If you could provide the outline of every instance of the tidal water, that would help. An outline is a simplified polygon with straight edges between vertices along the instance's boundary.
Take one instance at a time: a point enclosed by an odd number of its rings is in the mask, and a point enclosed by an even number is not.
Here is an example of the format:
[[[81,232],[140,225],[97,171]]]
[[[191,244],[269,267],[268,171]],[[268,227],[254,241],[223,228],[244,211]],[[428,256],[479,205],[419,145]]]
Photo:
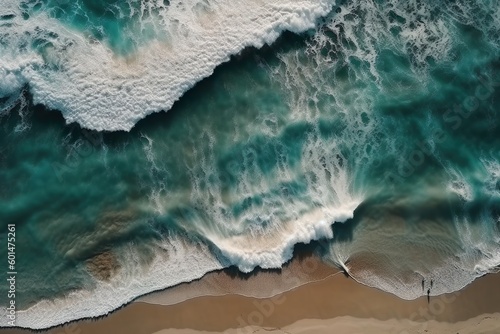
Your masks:
[[[18,327],[43,328],[79,318],[102,315],[146,293],[203,277],[204,273],[233,266],[243,272],[280,267],[292,258],[295,244],[311,243],[322,260],[346,271],[357,281],[409,299],[459,290],[480,276],[500,269],[500,5],[499,1],[374,1],[249,1],[237,6],[228,1],[6,0],[0,14],[0,239],[7,240],[7,224],[16,224]],[[4,280],[0,280],[0,295],[9,288]],[[0,248],[0,259],[7,259],[7,248]],[[8,305],[0,300],[0,316]],[[3,315],[0,326],[8,326]]]

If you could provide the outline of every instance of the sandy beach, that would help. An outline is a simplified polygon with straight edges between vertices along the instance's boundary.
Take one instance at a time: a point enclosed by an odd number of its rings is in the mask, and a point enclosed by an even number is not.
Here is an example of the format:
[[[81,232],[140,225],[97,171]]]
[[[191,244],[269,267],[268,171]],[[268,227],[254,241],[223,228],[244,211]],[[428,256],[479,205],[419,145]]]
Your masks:
[[[323,264],[311,257],[303,259],[297,259],[280,272],[263,272],[243,277],[227,272],[211,273],[199,281],[183,285],[147,296],[101,319],[79,321],[42,332],[48,334],[107,334],[112,333],[131,334],[210,333],[330,333],[334,331],[340,333],[500,333],[500,275],[494,274],[480,278],[462,290],[454,293],[430,298],[429,303],[426,296],[410,302],[379,290],[361,285],[337,270]],[[269,295],[278,290],[290,290],[269,298],[260,298],[239,295],[234,292],[250,294],[254,291]],[[3,329],[0,333],[18,334],[30,332],[26,330]],[[297,284],[302,284],[306,279],[315,281],[292,288]],[[160,305],[152,303],[176,303],[172,305]],[[195,297],[198,293],[206,296]]]

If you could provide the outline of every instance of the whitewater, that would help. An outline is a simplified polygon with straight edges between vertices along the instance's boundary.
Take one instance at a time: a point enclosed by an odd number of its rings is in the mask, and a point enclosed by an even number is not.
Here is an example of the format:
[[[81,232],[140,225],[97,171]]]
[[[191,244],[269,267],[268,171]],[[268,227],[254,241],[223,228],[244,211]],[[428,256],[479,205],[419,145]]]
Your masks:
[[[293,258],[295,245],[312,243],[318,258],[346,271],[354,280],[410,300],[426,294],[420,282],[433,282],[432,296],[459,290],[477,278],[500,269],[500,162],[499,113],[500,8],[498,1],[439,3],[428,1],[372,1],[286,0],[210,1],[206,0],[106,2],[94,9],[92,2],[55,0],[4,0],[0,9],[0,224],[16,223],[24,257],[20,259],[18,327],[42,329],[78,319],[102,316],[145,294],[202,278],[207,273],[233,266],[242,272],[279,268]],[[0,303],[0,326],[6,327],[6,307]]]
[[[161,0],[141,2],[140,12],[130,11],[130,20],[137,20],[138,30],[143,31],[147,25],[153,26],[156,34],[163,37],[147,42],[131,55],[118,56],[108,45],[86,37],[52,17],[49,10],[29,11],[30,18],[25,21],[18,0],[3,1],[0,11],[1,22],[0,41],[0,97],[11,95],[28,84],[35,102],[62,112],[68,123],[77,122],[83,127],[96,130],[130,130],[137,121],[154,112],[166,110],[198,81],[210,75],[215,67],[247,47],[261,47],[274,41],[283,31],[302,32],[315,26],[316,20],[330,11],[334,1],[330,0],[288,1],[240,1],[236,3],[228,1],[171,1],[167,7]],[[41,45],[42,50],[23,50],[22,45],[36,42]],[[134,30],[130,38],[140,38]],[[37,6],[36,0],[28,8]]]

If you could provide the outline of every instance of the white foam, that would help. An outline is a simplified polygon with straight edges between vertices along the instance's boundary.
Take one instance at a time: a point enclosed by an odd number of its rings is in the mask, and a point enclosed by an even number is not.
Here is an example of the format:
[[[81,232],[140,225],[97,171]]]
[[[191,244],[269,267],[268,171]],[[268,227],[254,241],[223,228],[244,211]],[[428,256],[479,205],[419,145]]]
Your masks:
[[[58,298],[52,301],[44,300],[39,302],[28,309],[17,312],[16,326],[37,329],[42,329],[80,318],[102,316],[146,293],[165,288],[184,282],[191,281],[201,277],[208,272],[223,268],[220,263],[209,251],[205,246],[188,243],[178,238],[173,238],[158,245],[155,258],[150,265],[146,268],[142,261],[137,259],[137,253],[132,249],[125,251],[125,258],[121,265],[125,266],[109,283],[99,282],[96,288],[88,290],[81,290],[74,292],[63,298]],[[0,327],[7,326],[6,307],[0,307]]]
[[[323,105],[318,105],[318,100],[328,99],[330,107],[344,114],[334,120],[344,122],[348,130],[335,140],[338,146],[357,158],[358,164],[352,169],[358,172],[363,168],[363,161],[373,162],[375,152],[381,148],[392,151],[395,156],[402,153],[395,142],[385,147],[384,140],[377,139],[377,124],[381,119],[380,114],[374,113],[374,94],[369,83],[376,83],[376,90],[385,89],[383,75],[377,68],[378,52],[385,49],[408,56],[411,63],[409,76],[417,79],[408,86],[403,85],[400,90],[388,85],[390,96],[398,101],[406,99],[405,95],[427,89],[429,58],[445,64],[451,60],[453,47],[462,43],[456,29],[456,23],[472,24],[486,33],[495,23],[477,18],[486,11],[494,16],[499,10],[491,4],[479,4],[467,2],[469,10],[459,14],[454,7],[435,2],[393,0],[381,3],[375,1],[355,0],[338,5],[337,14],[328,19],[308,43],[307,60],[302,56],[303,50],[281,53],[282,66],[276,73],[277,81],[283,83],[291,96],[288,101],[295,118],[306,118],[313,123],[321,114]],[[335,264],[354,271],[353,275],[359,282],[385,290],[406,299],[413,299],[426,293],[422,290],[421,281],[425,277],[427,286],[433,281],[432,295],[458,290],[499,265],[499,241],[491,239],[494,233],[488,234],[488,229],[496,223],[489,217],[485,216],[482,223],[462,222],[460,226],[478,225],[475,238],[460,240],[461,236],[465,238],[466,231],[450,229],[444,236],[438,228],[430,234],[433,239],[412,235],[413,231],[398,235],[398,228],[404,231],[404,222],[402,218],[393,226],[384,231],[378,228],[357,227],[351,241],[337,242],[332,247],[331,258]],[[474,200],[474,184],[460,173],[447,168],[451,178],[446,190],[456,195],[449,198],[460,197],[464,203]],[[339,150],[332,147],[320,147],[309,145],[312,156]],[[352,62],[354,66],[349,66],[349,77],[336,76],[335,71]],[[495,173],[491,172],[490,183],[483,193],[492,192],[497,187]],[[370,122],[361,122],[358,117],[364,113],[369,118]],[[364,154],[359,146],[376,148]],[[356,259],[363,261],[369,258],[373,262],[357,265]],[[322,166],[312,163],[314,172],[320,170]],[[326,166],[328,171],[337,170],[339,166]],[[441,188],[426,195],[444,193]],[[328,155],[326,161],[334,161],[335,155]],[[369,72],[360,63],[369,65]],[[446,225],[454,226],[451,222],[442,222]],[[356,86],[352,83],[360,82],[364,84]],[[490,170],[499,170],[493,165]],[[433,260],[442,260],[437,265]],[[356,182],[351,175],[351,182]]]
[[[478,278],[488,273],[497,272],[500,268],[500,218],[495,210],[498,206],[500,196],[496,187],[499,173],[498,162],[485,159],[478,158],[477,172],[468,178],[450,168],[447,173],[450,177],[447,195],[442,188],[426,190],[429,203],[455,199],[459,196],[464,207],[450,217],[445,217],[453,221],[440,220],[437,216],[426,221],[416,215],[409,223],[404,216],[391,215],[385,207],[371,209],[375,217],[365,216],[354,232],[350,242],[332,244],[330,254],[325,259],[344,267],[357,282],[395,294],[401,298],[411,300],[426,294],[428,288],[432,296],[458,291]],[[469,217],[467,206],[476,205],[481,200],[482,210],[480,215]],[[403,195],[399,200],[401,205],[418,207],[418,202],[413,203]],[[466,186],[467,191],[462,190],[464,186],[456,187],[457,179]],[[397,208],[397,202],[384,205]],[[483,183],[474,181],[475,176]],[[432,194],[440,196],[432,199]],[[430,207],[425,204],[421,208]],[[424,288],[420,285],[424,280]],[[477,199],[477,194],[483,195]]]
[[[485,235],[480,222],[474,223],[463,221],[458,225],[471,227],[467,230],[460,228],[455,232],[452,227],[447,227],[442,231],[431,229],[420,237],[415,229],[407,228],[401,218],[399,223],[393,218],[381,217],[387,221],[393,220],[397,224],[387,226],[379,225],[374,229],[368,226],[376,222],[363,223],[359,229],[355,231],[351,242],[345,243],[336,243],[332,245],[330,255],[326,259],[344,267],[351,277],[360,283],[392,293],[403,299],[411,300],[427,294],[428,288],[432,296],[458,291],[479,277],[498,270],[500,263],[500,256],[498,235],[495,240]],[[495,223],[488,219],[484,224]]]
[[[206,236],[217,245],[223,256],[238,267],[241,272],[250,272],[258,266],[265,269],[278,268],[284,263],[291,259],[293,255],[293,247],[299,243],[309,243],[314,240],[327,239],[331,239],[333,236],[331,225],[336,222],[344,222],[348,219],[353,217],[354,210],[359,204],[359,202],[352,202],[336,208],[322,209],[318,209],[304,215],[298,219],[280,224],[280,228],[268,234],[267,230],[265,235],[242,235],[225,238],[221,238],[220,235],[212,234]]]
[[[35,101],[62,112],[67,122],[78,122],[84,127],[99,130],[129,130],[140,119],[153,112],[170,109],[174,102],[197,82],[211,74],[216,66],[228,60],[230,55],[236,54],[248,46],[260,47],[267,43],[271,43],[285,30],[300,32],[314,27],[316,20],[330,11],[334,0],[250,0],[237,2],[231,1],[200,1],[194,0],[172,1],[168,8],[158,5],[159,16],[157,26],[163,28],[166,41],[153,41],[139,49],[136,54],[127,58],[117,57],[106,45],[93,41],[66,27],[42,11],[26,21],[22,19],[16,0],[7,0],[2,13],[16,13],[11,26],[1,28],[7,32],[0,36],[3,42],[0,51],[0,96],[4,96],[28,83]],[[46,48],[43,57],[33,50],[21,51],[21,44],[26,43],[30,45],[35,38],[51,42],[52,46]],[[51,36],[49,32],[57,33],[58,37]],[[205,6],[200,10],[199,4]]]
[[[132,247],[124,252],[121,262],[125,267],[109,282],[99,282],[94,289],[83,289],[51,301],[44,300],[25,310],[17,312],[16,326],[37,329],[42,329],[77,319],[104,315],[144,294],[200,278],[207,272],[221,269],[228,265],[233,264],[246,273],[258,266],[262,268],[280,268],[284,263],[292,258],[294,245],[298,243],[308,243],[313,240],[332,237],[331,225],[335,222],[342,222],[352,217],[358,202],[353,202],[337,208],[316,210],[304,215],[299,219],[282,224],[275,233],[262,235],[258,237],[250,235],[224,238],[219,235],[211,234],[207,236],[220,250],[224,258],[222,262],[209,251],[208,247],[202,244],[194,244],[175,237],[158,244],[155,257],[151,264],[144,265],[145,261],[137,258],[137,254]],[[1,307],[0,312],[0,327],[7,326],[6,307]]]

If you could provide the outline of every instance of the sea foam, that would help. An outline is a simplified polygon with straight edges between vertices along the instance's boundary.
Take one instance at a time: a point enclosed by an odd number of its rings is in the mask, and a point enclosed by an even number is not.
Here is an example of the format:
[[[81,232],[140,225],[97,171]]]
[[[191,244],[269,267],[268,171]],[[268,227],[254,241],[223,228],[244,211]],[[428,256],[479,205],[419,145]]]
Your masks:
[[[155,258],[147,267],[137,260],[137,252],[131,248],[124,250],[124,266],[117,275],[108,282],[98,282],[95,288],[75,291],[64,297],[60,297],[53,300],[43,300],[25,310],[17,310],[16,326],[25,328],[40,329],[51,327],[77,319],[98,317],[107,314],[143,294],[200,278],[207,272],[222,269],[222,265],[209,251],[205,246],[188,242],[180,238],[170,238],[158,244]],[[0,310],[1,319],[0,324],[1,328],[7,326],[7,309],[3,306]]]
[[[98,281],[96,287],[72,292],[68,295],[51,300],[43,300],[28,308],[17,312],[16,326],[34,329],[42,329],[51,327],[81,318],[91,318],[105,315],[145,294],[201,278],[206,273],[234,265],[244,272],[249,272],[257,266],[264,268],[280,268],[284,263],[292,258],[294,245],[298,243],[308,243],[313,240],[332,237],[331,225],[335,222],[343,222],[353,216],[353,211],[359,203],[353,202],[337,208],[321,209],[307,213],[297,220],[282,224],[280,232],[255,238],[251,236],[226,238],[208,236],[220,250],[223,257],[216,256],[204,243],[189,241],[183,238],[172,236],[156,245],[154,260],[145,266],[137,257],[137,252],[131,245],[121,253],[123,268],[108,282]],[[7,327],[6,307],[0,307],[0,327]]]
[[[34,101],[61,112],[68,123],[77,122],[83,127],[98,130],[130,130],[136,122],[151,113],[167,109],[198,81],[210,75],[217,65],[229,60],[231,56],[250,46],[259,48],[274,41],[284,31],[301,32],[314,27],[317,19],[329,12],[334,1],[330,0],[282,0],[278,1],[264,0],[241,1],[236,4],[232,1],[171,1],[170,6],[159,8],[157,27],[162,27],[166,39],[146,42],[132,55],[118,56],[106,44],[85,36],[80,32],[66,26],[45,11],[34,12],[28,20],[23,19],[16,0],[7,0],[0,10],[0,15],[9,15],[8,23],[3,23],[0,38],[0,97],[11,94],[25,85],[29,85]],[[44,47],[37,50],[31,48],[25,49],[22,45],[31,45],[43,41]]]
[[[304,215],[299,219],[283,223],[275,232],[267,233],[264,235],[246,235],[234,236],[224,239],[215,234],[207,236],[219,249],[223,256],[236,266],[243,272],[250,272],[258,266],[265,269],[278,268],[284,263],[291,259],[293,255],[293,249],[296,244],[301,243],[307,244],[314,240],[326,239],[330,239],[334,236],[331,227],[334,222],[342,223],[353,217],[354,210],[360,203],[354,201],[351,203],[347,203],[336,208],[327,208],[317,209]]]

